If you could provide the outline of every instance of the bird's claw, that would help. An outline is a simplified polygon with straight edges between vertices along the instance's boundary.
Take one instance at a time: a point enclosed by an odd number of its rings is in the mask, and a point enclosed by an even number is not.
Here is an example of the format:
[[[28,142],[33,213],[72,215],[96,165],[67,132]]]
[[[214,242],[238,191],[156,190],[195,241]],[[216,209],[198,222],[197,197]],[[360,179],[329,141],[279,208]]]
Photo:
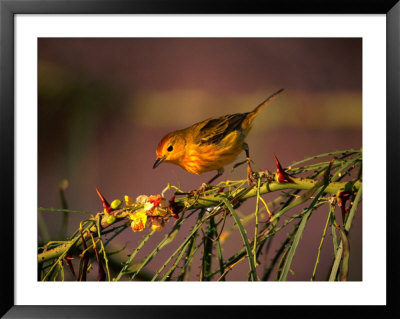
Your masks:
[[[249,186],[253,186],[257,185],[257,177],[255,176],[256,174],[252,171],[250,167],[248,165],[247,174],[247,181]]]
[[[255,175],[250,175],[252,176],[248,176],[247,179],[248,185],[252,187],[257,185],[257,182],[255,177],[253,176]]]
[[[250,164],[250,158],[247,158],[247,181],[249,186],[253,186],[257,185],[257,177],[254,175],[256,175],[252,170]]]

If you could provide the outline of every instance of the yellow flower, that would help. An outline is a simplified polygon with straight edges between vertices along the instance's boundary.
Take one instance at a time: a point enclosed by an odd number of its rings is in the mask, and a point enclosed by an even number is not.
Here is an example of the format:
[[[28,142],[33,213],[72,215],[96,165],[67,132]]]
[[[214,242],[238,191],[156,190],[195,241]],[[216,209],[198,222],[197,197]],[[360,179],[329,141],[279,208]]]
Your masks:
[[[142,208],[146,211],[147,211],[151,210],[154,206],[154,204],[149,202],[147,202],[144,204],[144,208]]]
[[[147,203],[145,202],[148,202],[149,197],[145,195],[141,195],[136,198],[136,202],[139,204],[143,204],[143,205]]]
[[[126,195],[124,197],[126,207],[127,206],[133,206],[133,200],[130,196]]]
[[[167,214],[168,210],[160,207],[155,207],[153,211],[152,212],[151,216],[165,216]]]
[[[153,208],[151,216],[165,216],[168,212],[169,202],[164,198],[162,198],[159,194],[157,195],[153,195],[149,197],[149,202],[153,204],[154,206],[154,210]]]
[[[132,230],[135,232],[139,231],[143,231],[146,225],[147,220],[147,216],[144,210],[139,210],[130,216],[131,221],[132,219],[131,226]]]
[[[159,218],[155,218],[151,221],[152,225],[151,223],[151,229],[154,231],[161,231],[164,225],[163,226],[164,222],[163,221],[158,219]]]

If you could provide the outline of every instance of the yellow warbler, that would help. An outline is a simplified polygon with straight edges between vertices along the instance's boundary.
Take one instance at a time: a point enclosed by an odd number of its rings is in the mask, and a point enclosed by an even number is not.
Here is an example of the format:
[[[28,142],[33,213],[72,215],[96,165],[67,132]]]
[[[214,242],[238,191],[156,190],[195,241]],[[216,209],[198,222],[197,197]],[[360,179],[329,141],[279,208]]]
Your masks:
[[[250,165],[249,145],[245,142],[245,138],[250,131],[252,122],[256,115],[276,96],[284,89],[280,89],[265,100],[252,111],[244,113],[229,114],[218,118],[208,119],[194,124],[186,128],[169,133],[162,138],[158,145],[156,152],[157,159],[152,168],[155,168],[164,161],[178,165],[187,171],[198,175],[210,171],[217,170],[217,175],[212,178],[208,183],[209,184],[223,173],[223,167],[228,164],[234,161],[239,154],[244,150],[246,154],[247,166],[247,179],[249,184],[254,183],[253,174]]]

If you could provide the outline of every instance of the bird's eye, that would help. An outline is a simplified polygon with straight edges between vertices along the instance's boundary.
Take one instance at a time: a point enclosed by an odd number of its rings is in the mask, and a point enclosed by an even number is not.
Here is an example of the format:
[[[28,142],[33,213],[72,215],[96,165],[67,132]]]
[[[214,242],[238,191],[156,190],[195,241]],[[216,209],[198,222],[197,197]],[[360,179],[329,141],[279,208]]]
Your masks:
[[[167,149],[168,152],[171,152],[173,150],[173,146],[171,144]]]

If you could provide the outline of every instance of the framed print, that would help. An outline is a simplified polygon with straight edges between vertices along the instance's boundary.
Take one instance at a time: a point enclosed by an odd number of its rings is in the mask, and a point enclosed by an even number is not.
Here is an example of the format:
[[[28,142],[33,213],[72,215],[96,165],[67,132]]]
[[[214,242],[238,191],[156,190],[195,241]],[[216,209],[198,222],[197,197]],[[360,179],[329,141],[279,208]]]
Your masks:
[[[394,292],[396,281],[393,264],[397,240],[393,233],[395,187],[390,182],[396,177],[399,88],[399,4],[395,1],[360,3],[356,1],[347,6],[290,3],[280,4],[250,4],[245,8],[233,3],[229,8],[176,2],[76,1],[29,2],[1,1],[1,170],[4,229],[1,314],[6,317],[114,317],[182,315],[246,311],[247,306],[280,306],[256,309],[275,312],[287,311],[296,313],[309,311],[308,306],[333,306],[328,309],[338,314],[368,311],[368,305],[384,315],[398,313]]]

